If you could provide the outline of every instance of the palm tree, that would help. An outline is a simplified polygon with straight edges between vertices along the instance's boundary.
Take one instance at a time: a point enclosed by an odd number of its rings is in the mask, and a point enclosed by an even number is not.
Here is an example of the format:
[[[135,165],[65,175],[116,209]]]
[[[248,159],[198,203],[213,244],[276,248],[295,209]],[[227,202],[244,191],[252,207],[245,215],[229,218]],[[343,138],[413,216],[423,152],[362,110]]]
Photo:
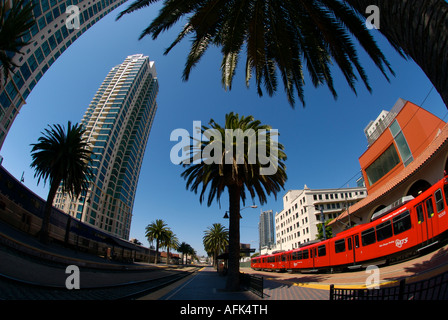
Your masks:
[[[163,32],[171,28],[183,17],[188,17],[187,23],[170,46],[166,49],[165,54],[185,38],[191,35],[192,42],[183,73],[183,79],[187,81],[193,66],[194,68],[211,44],[221,48],[222,56],[221,70],[223,87],[230,91],[237,66],[243,52],[246,52],[245,70],[246,86],[254,75],[258,94],[263,95],[262,84],[268,94],[272,95],[277,89],[277,74],[279,73],[285,89],[289,103],[294,106],[296,93],[304,106],[304,87],[305,82],[304,71],[306,67],[314,87],[326,84],[336,99],[337,95],[333,82],[330,66],[335,62],[345,77],[352,90],[356,93],[355,84],[359,76],[369,91],[371,91],[367,76],[359,61],[353,40],[355,38],[388,80],[387,71],[393,73],[386,59],[368,30],[364,20],[346,3],[335,0],[281,0],[256,1],[252,0],[235,0],[229,1],[215,0],[201,1],[170,0],[165,2],[157,17],[153,21],[140,35],[140,39],[148,35],[155,39]],[[132,13],[159,0],[137,0],[118,15],[117,20],[125,14]]]
[[[19,0],[21,1],[14,0],[11,7],[8,1],[0,1],[0,65],[3,70],[3,73],[5,81],[13,70],[17,65],[12,62],[12,53],[20,53],[21,48],[30,42],[25,42],[21,39],[34,24],[35,22],[33,18],[33,6],[31,1]],[[27,5],[23,3],[28,2]]]
[[[184,242],[182,242],[176,250],[182,254],[182,264],[184,264],[184,256],[190,252],[190,248],[192,247],[188,244]]]
[[[188,252],[187,250],[186,257],[188,261],[188,255],[190,255],[191,261],[196,260],[197,260],[197,255],[196,250],[189,245]]]
[[[440,94],[448,109],[448,57],[447,53],[448,47],[448,3],[444,0],[396,0],[392,1],[376,0],[344,0],[361,14],[367,17],[371,14],[366,12],[366,8],[371,5],[375,5],[379,9],[380,15],[380,26],[379,30],[386,38],[395,49],[405,57],[413,59],[418,64]]]
[[[228,229],[219,223],[214,223],[213,226],[208,228],[203,237],[203,241],[204,247],[206,251],[212,253],[213,257],[213,265],[216,267],[217,257],[220,253],[224,251],[229,242],[229,236]]]
[[[226,188],[229,196],[229,245],[228,280],[226,286],[227,290],[239,290],[240,216],[240,202],[245,203],[247,189],[253,201],[256,195],[262,205],[267,202],[267,195],[273,194],[275,196],[283,187],[286,180],[286,167],[282,161],[286,159],[283,146],[275,141],[274,132],[269,126],[263,125],[251,116],[240,118],[238,114],[229,113],[225,118],[225,126],[221,127],[212,119],[210,123],[212,130],[203,125],[201,130],[205,136],[209,136],[209,140],[199,141],[193,148],[189,159],[183,161],[186,170],[181,174],[187,181],[187,188],[197,193],[201,185],[200,202],[204,201],[204,194],[210,186],[207,205],[211,205],[216,196],[218,203]],[[260,151],[264,148],[268,158],[274,163],[275,171],[265,175],[264,168],[261,162]],[[244,140],[244,153],[242,146],[238,144],[239,137],[235,140],[231,135],[237,132],[247,133],[259,138],[255,140],[249,137]],[[213,156],[218,161],[210,161],[206,154],[210,154],[212,150]],[[251,155],[253,149],[258,150],[258,158]]]
[[[328,239],[332,238],[332,227],[327,225],[334,219],[329,219],[324,222],[325,227],[325,235],[326,239]],[[323,230],[323,226],[321,222],[320,224],[317,224],[317,230],[318,232],[316,236],[316,239],[323,240],[324,238]]]
[[[166,238],[163,243],[162,246],[167,248],[167,260],[166,264],[169,264],[170,254],[170,249],[172,249],[177,250],[177,249],[179,246],[179,241],[177,237],[173,232],[173,231],[169,229],[167,232],[167,234]]]
[[[149,242],[156,241],[156,251],[155,264],[159,263],[158,262],[159,247],[161,243],[165,243],[166,239],[167,240],[169,229],[164,221],[160,219],[156,219],[155,222],[153,222],[146,227],[146,231],[145,235],[147,238]]]
[[[76,124],[72,126],[69,120],[67,128],[67,132],[61,125],[54,125],[45,131],[36,144],[32,144],[32,160],[31,167],[35,169],[35,173],[34,177],[38,177],[38,185],[41,179],[45,182],[49,179],[50,187],[44,211],[44,215],[40,232],[40,238],[45,244],[49,239],[49,224],[53,201],[59,185],[64,193],[68,193],[73,197],[77,197],[84,191],[88,189],[88,182],[91,178],[91,172],[88,163],[90,159],[91,152],[88,148],[87,141],[82,137],[85,131],[81,125]]]

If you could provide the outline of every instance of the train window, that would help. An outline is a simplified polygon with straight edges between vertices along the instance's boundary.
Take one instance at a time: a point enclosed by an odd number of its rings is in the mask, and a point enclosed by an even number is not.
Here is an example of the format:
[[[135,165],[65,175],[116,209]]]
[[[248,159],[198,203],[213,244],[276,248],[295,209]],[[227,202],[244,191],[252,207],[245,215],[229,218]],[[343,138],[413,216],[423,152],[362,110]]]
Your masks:
[[[354,237],[355,241],[355,248],[359,248],[359,235],[355,235]]]
[[[322,245],[318,247],[318,253],[319,257],[327,256],[326,255],[326,246],[324,245]]]
[[[308,259],[309,257],[309,251],[308,250],[304,250],[303,253],[302,258],[304,259]]]
[[[335,241],[335,253],[345,252],[346,249],[345,244],[345,239],[343,239]]]
[[[287,257],[285,253],[284,255],[281,256],[281,261],[284,261],[282,262],[287,261]]]
[[[352,250],[352,239],[350,236],[348,239],[347,237],[347,242],[348,250]]]
[[[394,233],[395,235],[399,234],[408,230],[412,227],[409,211],[407,211],[393,218],[393,227]]]
[[[384,221],[386,222],[380,224],[376,227],[377,241],[381,241],[389,238],[393,236],[391,220]]]
[[[428,218],[432,218],[434,215],[434,210],[433,205],[432,198],[430,198],[426,200],[426,202],[427,214]]]
[[[366,246],[372,244],[376,242],[375,232],[375,228],[371,228],[367,230],[362,232],[361,234],[361,238],[363,246]]]
[[[419,224],[423,222],[424,221],[424,217],[422,205],[421,204],[417,206],[416,209],[418,222]]]
[[[445,184],[444,187],[445,201],[448,206],[448,184]]]
[[[435,197],[437,212],[439,212],[443,210],[444,209],[444,205],[443,200],[442,193],[440,189],[438,189],[435,193]]]
[[[293,252],[292,257],[293,260],[301,260],[302,258],[302,252],[300,251],[296,252]]]

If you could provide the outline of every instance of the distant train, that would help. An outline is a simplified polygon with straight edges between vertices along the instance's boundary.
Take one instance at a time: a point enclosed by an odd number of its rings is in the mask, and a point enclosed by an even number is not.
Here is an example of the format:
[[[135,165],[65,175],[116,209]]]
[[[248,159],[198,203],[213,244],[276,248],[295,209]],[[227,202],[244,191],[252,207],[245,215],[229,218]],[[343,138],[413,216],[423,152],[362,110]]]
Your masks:
[[[448,194],[448,177],[445,177],[415,198],[411,196],[405,197],[394,206],[392,205],[374,214],[371,222],[353,227],[341,233],[330,239],[307,244],[297,249],[251,258],[251,268],[257,270],[282,271],[307,271],[311,272],[336,271],[359,268],[374,264],[392,263],[416,254],[447,239],[448,229],[448,216],[447,212]]]
[[[114,236],[91,225],[74,218],[60,210],[53,207],[50,220],[50,238],[54,241],[77,250],[88,252],[109,259],[128,262],[135,261],[149,262],[150,256],[154,257],[156,252],[150,253],[150,249],[133,243]],[[0,167],[0,219],[12,226],[34,236],[39,232],[41,225],[45,205],[45,201],[27,188],[1,166]]]

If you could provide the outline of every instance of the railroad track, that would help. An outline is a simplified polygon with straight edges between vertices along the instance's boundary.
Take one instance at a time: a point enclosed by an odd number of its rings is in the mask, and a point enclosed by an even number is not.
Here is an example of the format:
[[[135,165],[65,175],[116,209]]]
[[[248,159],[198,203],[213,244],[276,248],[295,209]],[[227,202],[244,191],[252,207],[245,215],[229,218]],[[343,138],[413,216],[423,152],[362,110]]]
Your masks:
[[[113,285],[95,288],[83,288],[70,290],[66,288],[46,286],[42,285],[25,282],[0,275],[0,300],[133,300],[158,290],[196,272],[201,268],[197,267],[188,271],[173,271],[171,274],[146,280],[134,281]]]

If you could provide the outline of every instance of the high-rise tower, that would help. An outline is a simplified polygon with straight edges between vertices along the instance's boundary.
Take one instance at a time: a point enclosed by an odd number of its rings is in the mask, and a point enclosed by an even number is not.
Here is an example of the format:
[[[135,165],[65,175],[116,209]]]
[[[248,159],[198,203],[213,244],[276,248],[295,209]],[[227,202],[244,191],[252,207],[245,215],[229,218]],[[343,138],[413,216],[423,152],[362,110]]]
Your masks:
[[[267,210],[269,211],[265,211],[261,212],[260,217],[259,227],[260,243],[260,249],[266,247],[270,247],[274,245],[275,243],[274,234],[273,211],[271,210]]]
[[[96,93],[83,118],[82,123],[86,130],[85,135],[93,153],[90,164],[94,177],[86,194],[77,199],[72,199],[58,190],[53,205],[58,208],[83,221],[91,224],[122,238],[128,239],[130,230],[133,205],[141,166],[151,126],[157,109],[156,98],[158,90],[158,82],[154,62],[145,56],[139,54],[126,57],[124,62],[111,70]]]
[[[21,39],[25,42],[30,42],[27,46],[21,48],[20,53],[6,52],[11,55],[14,63],[19,66],[6,81],[0,88],[0,149],[15,118],[32,90],[43,75],[56,60],[73,42],[98,21],[127,0],[68,0],[64,1],[58,0],[29,0],[34,4],[33,13],[35,24]],[[5,0],[7,5],[11,5],[11,0]]]

